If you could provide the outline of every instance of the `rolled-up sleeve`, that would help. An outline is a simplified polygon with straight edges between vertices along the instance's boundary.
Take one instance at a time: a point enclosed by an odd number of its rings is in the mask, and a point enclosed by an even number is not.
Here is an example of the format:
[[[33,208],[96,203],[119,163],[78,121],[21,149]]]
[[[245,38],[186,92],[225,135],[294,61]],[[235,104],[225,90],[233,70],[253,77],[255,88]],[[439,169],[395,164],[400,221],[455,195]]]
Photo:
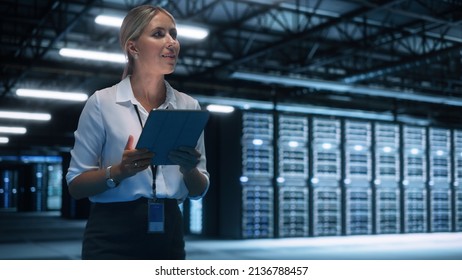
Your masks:
[[[69,168],[66,176],[66,180],[69,185],[77,176],[86,171],[100,168],[101,163],[101,153],[105,137],[105,130],[103,125],[101,113],[96,94],[93,94],[87,101],[81,113],[77,129],[74,133],[75,141],[74,147],[71,151],[71,159]]]

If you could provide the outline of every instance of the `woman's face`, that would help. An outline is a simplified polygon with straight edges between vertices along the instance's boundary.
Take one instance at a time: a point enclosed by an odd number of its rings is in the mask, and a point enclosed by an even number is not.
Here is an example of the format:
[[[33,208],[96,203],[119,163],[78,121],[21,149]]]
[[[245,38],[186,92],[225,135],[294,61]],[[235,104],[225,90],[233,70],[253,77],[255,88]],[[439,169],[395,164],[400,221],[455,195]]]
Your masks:
[[[177,61],[180,49],[180,45],[177,39],[177,34],[176,25],[169,16],[161,12],[156,15],[153,18],[143,31],[140,37],[135,41],[133,46],[138,54],[138,58],[135,63],[135,68],[145,73],[148,72],[153,72],[153,74],[169,74],[173,72]]]

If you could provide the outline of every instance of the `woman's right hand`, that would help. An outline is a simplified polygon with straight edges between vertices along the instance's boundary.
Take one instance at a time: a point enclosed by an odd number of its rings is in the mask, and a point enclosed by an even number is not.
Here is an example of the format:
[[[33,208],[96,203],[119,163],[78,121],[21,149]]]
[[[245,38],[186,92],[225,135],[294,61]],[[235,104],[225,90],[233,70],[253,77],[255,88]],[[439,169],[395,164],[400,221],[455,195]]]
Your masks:
[[[113,166],[114,172],[112,176],[119,182],[126,178],[133,176],[139,172],[144,170],[150,166],[154,153],[153,153],[147,149],[134,149],[134,139],[132,135],[129,135],[126,145],[123,152],[122,160],[117,166]]]

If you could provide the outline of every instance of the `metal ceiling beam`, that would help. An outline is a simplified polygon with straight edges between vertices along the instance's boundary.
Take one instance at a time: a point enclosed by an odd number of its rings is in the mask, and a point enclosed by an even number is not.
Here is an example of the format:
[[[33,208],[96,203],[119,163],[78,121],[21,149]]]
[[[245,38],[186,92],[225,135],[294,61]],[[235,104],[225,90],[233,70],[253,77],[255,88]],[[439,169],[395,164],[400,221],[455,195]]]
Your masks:
[[[234,67],[255,59],[271,51],[274,51],[289,45],[297,41],[306,39],[310,37],[313,33],[319,32],[326,29],[336,25],[344,21],[350,20],[354,18],[362,15],[371,11],[369,8],[360,8],[353,11],[342,15],[342,17],[325,22],[318,25],[308,30],[303,31],[296,34],[291,34],[276,42],[271,43],[264,47],[258,49],[241,57],[236,58],[211,69],[207,69],[206,73],[213,73],[221,69]]]
[[[59,31],[54,39],[49,42],[48,46],[42,49],[41,52],[33,59],[40,59],[44,57],[46,53],[50,50],[55,43],[59,41],[67,34],[83,15],[87,13],[88,11],[97,0],[89,0],[84,6],[82,10],[78,13],[69,21],[63,29]],[[24,69],[17,77],[9,81],[4,87],[5,88],[1,95],[4,96],[14,87],[16,83],[22,79],[27,75],[28,69]],[[42,27],[42,26],[52,15],[52,11],[56,9],[61,5],[60,2],[62,1],[56,1],[51,5],[49,10],[36,28],[34,28],[34,33],[38,33]],[[24,50],[31,45],[32,40],[37,39],[31,36],[30,40],[23,43],[20,49],[16,52],[15,57],[20,57]]]
[[[242,49],[231,46],[224,40],[221,39],[223,35],[231,29],[237,29],[242,32],[241,26],[247,21],[254,18],[265,14],[272,9],[280,4],[284,2],[284,0],[279,0],[274,3],[268,4],[269,3],[261,4],[259,2],[258,6],[263,8],[255,8],[249,12],[244,13],[238,12],[237,8],[233,8],[233,16],[236,15],[237,20],[230,19],[225,26],[215,26],[211,31],[209,44],[207,48],[208,52],[211,53],[217,49],[217,45],[222,46],[228,53],[233,54],[239,51],[242,51]],[[202,67],[202,71],[197,71],[197,68],[193,70],[190,69],[191,75],[195,75],[202,76],[204,72],[207,72],[210,67]],[[244,3],[249,4],[248,1],[232,1],[234,6],[238,3]],[[216,3],[216,5],[225,5],[226,1],[218,1],[221,3]],[[247,43],[252,38],[246,38]],[[198,44],[197,48],[202,47],[203,49],[203,45],[199,46]],[[207,6],[208,9],[213,7]],[[192,47],[190,52],[194,52],[193,51]],[[257,4],[253,3],[252,4],[257,6]],[[235,42],[232,43],[236,44]]]
[[[365,79],[378,77],[378,76],[406,69],[412,66],[417,67],[421,65],[430,63],[440,58],[440,56],[448,52],[458,51],[459,47],[451,47],[437,52],[435,52],[429,55],[414,55],[413,58],[403,62],[395,63],[391,64],[387,67],[382,66],[371,71],[365,71],[362,73],[356,74],[352,77],[347,77],[343,80],[351,83]],[[399,27],[393,28],[388,28],[384,25],[388,33],[378,33],[373,36],[367,38],[367,40],[373,42],[380,38],[389,37],[393,40],[392,41],[388,40],[387,44],[397,40],[401,40],[406,37],[416,36],[416,33],[408,30],[407,26],[411,26],[419,23],[414,21],[411,23],[407,23]],[[370,52],[370,47],[366,48],[358,44],[351,42],[355,46],[348,49],[342,49],[343,54],[339,56],[330,56],[325,61],[324,59],[323,64],[329,63],[329,64],[351,56],[363,49],[368,52]],[[313,67],[320,67],[319,63],[315,62],[300,68],[292,69],[291,72],[297,73],[301,73]],[[375,8],[386,9],[390,9],[391,6],[404,2],[405,1],[392,1],[383,6],[374,5]],[[399,32],[404,35],[396,37],[396,32]],[[421,32],[428,32],[428,28],[423,28]],[[269,48],[264,51],[266,52],[270,52],[274,49]],[[242,63],[242,60],[239,60],[235,63]],[[444,38],[438,38],[443,42]],[[250,60],[250,57],[245,58]]]
[[[416,20],[399,26],[391,26],[384,22],[377,22],[377,23],[368,20],[366,25],[382,29],[386,32],[378,32],[375,34],[363,39],[369,42],[377,42],[377,47],[392,43],[398,40],[414,37],[420,33],[425,37],[434,39],[435,43],[451,41],[455,43],[462,43],[461,39],[458,41],[441,34],[430,33],[430,30],[435,29],[441,25],[430,27],[424,26],[416,34],[416,28],[408,27],[418,25],[421,21]],[[371,43],[366,46],[353,42],[349,43],[349,48],[342,48],[342,54],[331,55],[315,60],[311,59],[311,62],[303,67],[300,67],[291,71],[295,73],[302,73],[310,69],[320,67],[324,65],[331,64],[351,57],[356,53],[370,52],[372,48],[370,47]],[[376,4],[370,6],[375,8],[388,9],[404,2],[409,2],[409,0],[401,0],[397,1],[392,1],[380,6]],[[364,1],[351,0],[350,2],[357,4]],[[357,74],[358,76],[362,74],[366,74],[370,71],[364,71]],[[395,54],[388,52],[390,57],[395,56]],[[419,56],[416,49],[416,54],[414,58]],[[362,23],[356,20],[357,24],[361,24]],[[379,52],[384,53],[383,48]],[[396,63],[400,64],[401,62]]]
[[[462,48],[462,43],[454,42],[454,45],[446,48],[420,55],[414,55],[408,59],[390,63],[375,68],[360,72],[345,77],[341,80],[348,83],[353,83],[368,79],[372,79],[381,76],[408,69],[419,67],[423,65],[430,64],[444,56],[454,52],[460,51]],[[399,29],[404,36],[412,37],[418,35],[415,31],[411,32],[408,27],[404,26],[400,26]],[[430,28],[423,26],[421,31],[425,37],[430,30],[435,29],[446,23],[432,20],[438,24]],[[395,37],[394,28],[385,33],[379,33],[375,36],[371,38],[367,39],[375,42],[376,38],[391,36],[392,33]],[[436,41],[439,40],[442,45],[447,41],[441,37],[445,36],[440,35],[440,38],[436,38],[433,36],[429,36]],[[459,20],[452,23],[457,26],[461,26],[462,21]],[[406,23],[408,26],[417,25],[417,22]],[[402,39],[403,38],[392,38],[393,41]],[[368,2],[368,6],[377,6],[372,4]],[[419,16],[414,16],[414,18],[423,19]],[[396,9],[387,8],[387,10],[391,10],[396,11]],[[352,1],[364,3],[364,1]],[[385,43],[390,43],[390,41],[386,41]],[[406,12],[407,15],[412,14]]]
[[[462,44],[457,44],[451,47],[443,49],[439,51],[418,56],[413,56],[412,58],[402,61],[398,63],[391,63],[374,69],[370,69],[361,73],[357,73],[353,75],[347,76],[342,79],[343,82],[350,83],[355,83],[363,80],[376,78],[377,77],[390,74],[396,72],[419,67],[424,65],[428,65],[444,56],[448,55],[454,52],[461,51],[462,49]]]
[[[435,23],[453,27],[460,27],[459,23],[445,20],[443,19],[431,16],[421,13],[416,13],[409,10],[397,9],[389,6],[384,8],[392,13],[415,19],[422,20],[422,21]],[[366,0],[352,0],[349,2],[352,2],[373,8],[379,8],[384,7],[380,4],[377,4],[372,1]],[[404,1],[410,1],[416,3],[419,1],[409,0]],[[397,2],[403,2],[402,0]],[[396,2],[393,6],[397,4]],[[440,2],[442,1],[437,1]],[[456,2],[458,1],[453,1]]]

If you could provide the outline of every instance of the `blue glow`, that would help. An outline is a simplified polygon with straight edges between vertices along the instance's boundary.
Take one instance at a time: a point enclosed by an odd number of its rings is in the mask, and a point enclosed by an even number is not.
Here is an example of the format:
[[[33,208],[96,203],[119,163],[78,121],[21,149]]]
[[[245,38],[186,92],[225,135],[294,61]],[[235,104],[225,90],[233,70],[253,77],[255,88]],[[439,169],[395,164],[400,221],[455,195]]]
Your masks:
[[[299,143],[296,141],[289,141],[288,145],[293,148],[295,148],[299,146]]]
[[[392,148],[388,146],[384,147],[383,146],[383,151],[386,153],[390,153],[392,150]]]
[[[332,144],[328,143],[323,143],[322,146],[323,149],[328,150],[332,148]]]
[[[355,145],[354,148],[354,150],[358,151],[362,151],[363,150],[363,146],[361,145]]]
[[[263,140],[259,139],[255,139],[252,141],[253,145],[258,146],[262,145],[263,144]]]

